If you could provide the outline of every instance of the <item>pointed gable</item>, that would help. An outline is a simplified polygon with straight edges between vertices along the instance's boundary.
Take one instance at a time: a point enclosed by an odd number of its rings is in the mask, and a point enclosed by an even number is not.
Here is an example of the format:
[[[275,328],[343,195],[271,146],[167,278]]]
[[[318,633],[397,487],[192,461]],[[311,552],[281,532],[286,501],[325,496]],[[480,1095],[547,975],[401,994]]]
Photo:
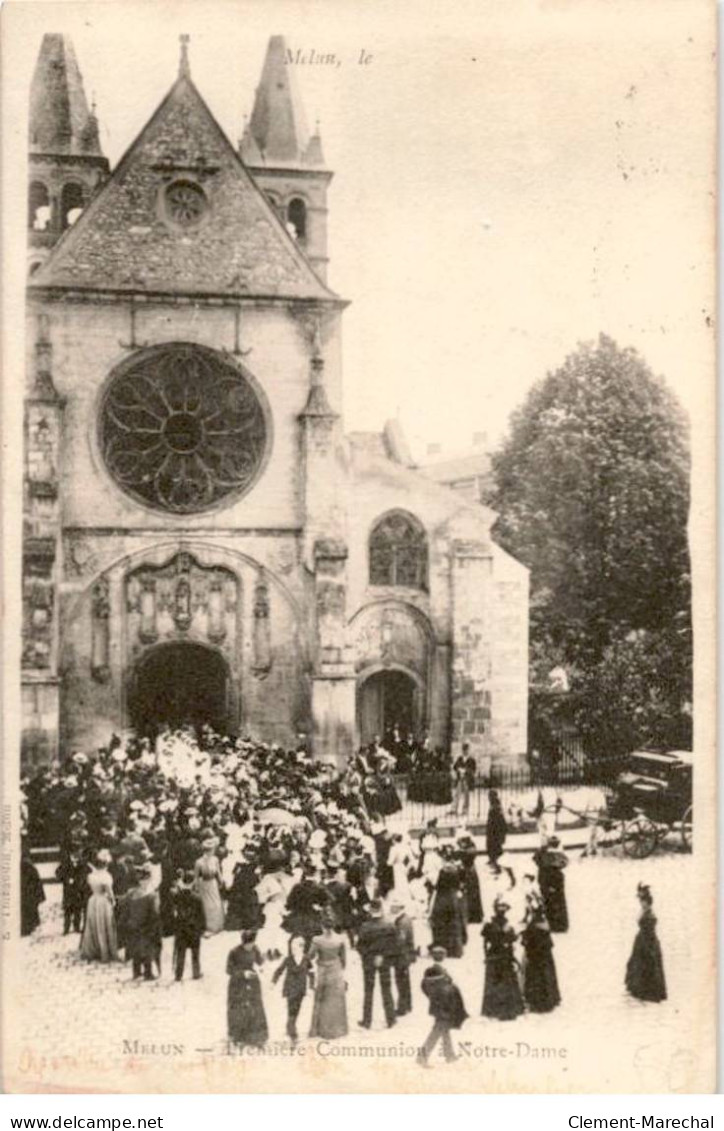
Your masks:
[[[31,287],[121,290],[184,294],[272,296],[338,301],[321,282],[248,173],[186,72],[182,71],[176,83],[93,202],[55,248],[45,265],[32,276]]]

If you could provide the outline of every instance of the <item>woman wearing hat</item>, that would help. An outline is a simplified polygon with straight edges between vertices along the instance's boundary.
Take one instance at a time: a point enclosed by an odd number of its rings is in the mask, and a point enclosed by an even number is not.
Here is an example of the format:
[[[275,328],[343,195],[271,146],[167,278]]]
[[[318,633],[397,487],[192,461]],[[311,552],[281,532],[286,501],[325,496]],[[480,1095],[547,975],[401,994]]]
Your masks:
[[[547,844],[533,853],[533,859],[538,868],[538,880],[546,915],[551,931],[555,933],[562,933],[568,930],[569,922],[565,889],[565,879],[564,870],[568,863],[568,858],[560,848],[560,840],[555,836],[550,838]]]
[[[110,851],[103,849],[98,854],[87,880],[91,893],[87,904],[84,928],[80,944],[81,957],[89,961],[109,962],[118,960],[118,949],[114,905],[113,885],[109,867],[111,860]]]
[[[499,895],[494,902],[494,915],[491,921],[485,924],[482,931],[485,959],[485,981],[482,1008],[482,1015],[501,1020],[511,1020],[524,1012],[524,1005],[517,977],[514,953],[515,931],[508,923],[507,914],[511,906]]]
[[[466,920],[468,924],[482,923],[484,919],[480,885],[476,867],[477,849],[474,841],[468,830],[460,830],[456,838],[456,856],[462,870],[462,884],[465,901],[465,910]]]
[[[346,961],[346,947],[344,937],[335,930],[335,919],[331,908],[325,908],[322,914],[322,933],[312,939],[309,951],[309,958],[315,965],[315,992],[310,1037],[333,1039],[345,1036],[348,1032],[345,971]]]
[[[254,931],[244,930],[241,934],[241,944],[230,952],[227,961],[227,973],[229,977],[227,1000],[227,1020],[229,1041],[240,1047],[249,1046],[262,1047],[268,1039],[268,1026],[262,998],[261,983],[256,968],[262,964],[262,957],[256,945],[256,935]]]
[[[656,932],[656,917],[653,911],[653,898],[649,886],[639,883],[637,891],[641,912],[638,924],[638,930],[630,957],[627,964],[625,982],[627,992],[641,1001],[654,1002],[666,1001],[667,993],[661,948]]]
[[[203,854],[196,862],[194,868],[196,890],[202,902],[204,912],[207,934],[215,934],[224,929],[224,910],[221,893],[221,868],[216,852],[218,841],[215,836],[207,836],[202,843]]]
[[[448,956],[454,958],[462,957],[467,938],[464,901],[461,888],[462,880],[461,869],[454,859],[452,846],[446,845],[442,849],[442,864],[438,877],[430,914],[430,922],[434,944],[445,947]]]
[[[525,951],[524,980],[524,996],[530,1012],[545,1013],[554,1009],[561,1001],[553,955],[553,942],[541,901],[535,897],[534,893],[529,892],[527,897],[526,924],[520,937]]]

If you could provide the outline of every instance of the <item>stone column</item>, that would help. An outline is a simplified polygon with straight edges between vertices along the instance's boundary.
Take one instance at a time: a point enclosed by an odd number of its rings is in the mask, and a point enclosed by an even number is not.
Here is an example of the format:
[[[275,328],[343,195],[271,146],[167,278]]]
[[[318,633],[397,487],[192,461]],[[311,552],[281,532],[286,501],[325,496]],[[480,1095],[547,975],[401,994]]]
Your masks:
[[[58,650],[58,583],[60,532],[59,469],[63,401],[55,389],[52,378],[52,353],[47,316],[41,313],[38,323],[34,370],[25,403],[25,469],[23,489],[23,535],[22,750],[24,764],[35,765],[54,760],[58,754],[59,725]]]
[[[305,409],[300,418],[304,474],[304,561],[313,579],[315,640],[311,705],[313,750],[316,756],[343,764],[354,745],[356,688],[351,650],[347,636],[347,566],[346,515],[344,505],[344,482],[347,472],[344,456],[339,416],[330,409],[323,382],[324,363],[321,354],[321,332],[318,320],[311,336],[312,351],[310,391]]]
[[[477,758],[479,772],[487,772],[494,753],[491,741],[491,679],[490,586],[492,571],[492,561],[489,547],[476,541],[455,541],[452,546],[452,581],[453,637],[451,709],[452,719],[452,748],[455,755],[459,753],[464,742],[469,744],[471,753]]]

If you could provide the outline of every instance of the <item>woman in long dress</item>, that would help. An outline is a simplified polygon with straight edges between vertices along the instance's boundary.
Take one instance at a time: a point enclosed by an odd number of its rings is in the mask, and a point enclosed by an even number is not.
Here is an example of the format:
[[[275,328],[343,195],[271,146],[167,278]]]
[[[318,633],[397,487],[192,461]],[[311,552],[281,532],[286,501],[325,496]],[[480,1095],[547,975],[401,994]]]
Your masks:
[[[486,848],[489,864],[496,872],[500,871],[499,859],[503,853],[504,846],[507,835],[507,824],[497,790],[491,788],[488,793],[489,809],[486,824]]]
[[[451,858],[451,851],[446,845],[443,849],[443,863],[439,873],[430,915],[433,945],[445,947],[448,957],[455,958],[461,957],[467,940],[467,933],[464,910],[464,902],[461,890],[461,869]]]
[[[529,904],[528,921],[521,935],[521,939],[525,953],[524,980],[524,995],[526,1004],[531,1012],[546,1013],[554,1009],[561,1001],[553,955],[553,941],[543,908],[539,902],[532,900]]]
[[[511,1020],[524,1012],[524,1005],[518,981],[514,953],[515,931],[507,922],[508,903],[498,896],[494,905],[494,916],[482,929],[486,967],[482,1014],[500,1020]]]
[[[552,837],[545,846],[533,853],[533,859],[538,867],[538,881],[547,919],[552,933],[562,933],[568,931],[569,921],[565,889],[565,879],[564,870],[568,863],[568,858],[560,848],[560,840],[556,837]]]
[[[262,998],[261,983],[256,968],[262,964],[262,957],[255,943],[256,935],[255,931],[242,931],[241,944],[230,952],[227,961],[227,973],[229,977],[227,1000],[227,1024],[229,1041],[239,1047],[249,1046],[262,1047],[268,1039],[268,1026]]]
[[[656,932],[657,919],[653,911],[653,898],[648,885],[638,884],[637,894],[641,908],[641,913],[638,923],[638,930],[627,965],[625,983],[627,991],[634,997],[642,1001],[655,1002],[666,1000],[667,994],[661,947]]]
[[[111,858],[109,850],[102,849],[98,852],[95,863],[92,867],[87,881],[91,892],[86,909],[85,924],[80,943],[80,953],[83,958],[89,961],[109,962],[118,960],[117,932],[114,908],[113,882],[109,869]]]
[[[267,872],[262,878],[256,889],[257,895],[262,912],[263,925],[258,934],[257,943],[262,953],[269,958],[281,958],[288,944],[288,937],[282,926],[282,922],[285,912],[286,900],[290,890],[289,878],[281,867],[275,870]]]
[[[233,869],[233,877],[228,896],[226,923],[226,930],[257,930],[263,925],[263,918],[256,889],[259,881],[259,870],[255,862],[253,851],[247,847],[244,851],[242,860],[236,863]]]
[[[411,852],[409,843],[405,843],[401,834],[394,834],[388,858],[388,865],[392,871],[394,893],[400,900],[405,901],[409,899],[408,873],[411,862]]]
[[[224,929],[224,910],[221,892],[221,869],[219,860],[215,853],[218,841],[214,838],[208,838],[202,844],[203,854],[195,863],[194,870],[196,891],[202,902],[207,934],[214,934]]]
[[[468,833],[459,838],[457,849],[457,857],[462,870],[462,884],[464,899],[466,920],[468,924],[475,924],[482,923],[484,917],[479,879],[476,867],[477,850],[474,841]]]
[[[315,965],[315,992],[310,1032],[310,1037],[334,1039],[348,1035],[345,976],[346,948],[344,937],[335,931],[333,914],[328,910],[323,913],[323,934],[313,937],[308,956]]]

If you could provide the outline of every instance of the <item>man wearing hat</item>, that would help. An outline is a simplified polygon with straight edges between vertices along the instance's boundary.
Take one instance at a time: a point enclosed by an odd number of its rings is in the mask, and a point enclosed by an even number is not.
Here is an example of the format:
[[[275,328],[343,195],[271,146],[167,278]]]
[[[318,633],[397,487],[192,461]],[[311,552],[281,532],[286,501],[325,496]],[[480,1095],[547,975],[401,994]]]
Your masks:
[[[410,966],[417,958],[415,946],[413,925],[404,905],[401,901],[393,897],[388,908],[388,913],[396,931],[397,943],[393,959],[393,965],[397,995],[397,1017],[403,1016],[411,1012],[412,1006],[410,978]]]
[[[123,925],[126,942],[126,957],[132,960],[133,978],[138,979],[143,972],[144,980],[153,980],[152,964],[160,960],[162,940],[158,893],[151,889],[152,870],[150,864],[144,863],[136,867],[137,885],[128,895],[124,903]]]
[[[379,976],[385,1017],[388,1027],[395,1025],[395,1009],[391,986],[391,969],[398,947],[397,933],[394,925],[384,918],[382,903],[378,898],[369,903],[367,910],[368,918],[360,927],[357,946],[362,960],[364,987],[363,1019],[358,1024],[363,1028],[370,1028],[372,1019],[374,989],[377,973]]]
[[[445,968],[443,963],[448,954],[443,946],[434,946],[429,950],[433,963],[424,973],[421,986],[423,992],[430,1002],[429,1013],[434,1019],[433,1028],[417,1056],[417,1064],[429,1069],[429,1058],[438,1042],[442,1042],[443,1055],[448,1063],[456,1060],[450,1033],[451,1029],[460,1028],[468,1016],[460,991]]]
[[[205,918],[203,904],[194,887],[194,873],[191,869],[178,872],[177,881],[172,890],[172,897],[174,932],[174,972],[176,981],[181,981],[183,977],[187,949],[191,951],[192,973],[194,980],[202,977],[200,965],[200,947],[205,928]]]

